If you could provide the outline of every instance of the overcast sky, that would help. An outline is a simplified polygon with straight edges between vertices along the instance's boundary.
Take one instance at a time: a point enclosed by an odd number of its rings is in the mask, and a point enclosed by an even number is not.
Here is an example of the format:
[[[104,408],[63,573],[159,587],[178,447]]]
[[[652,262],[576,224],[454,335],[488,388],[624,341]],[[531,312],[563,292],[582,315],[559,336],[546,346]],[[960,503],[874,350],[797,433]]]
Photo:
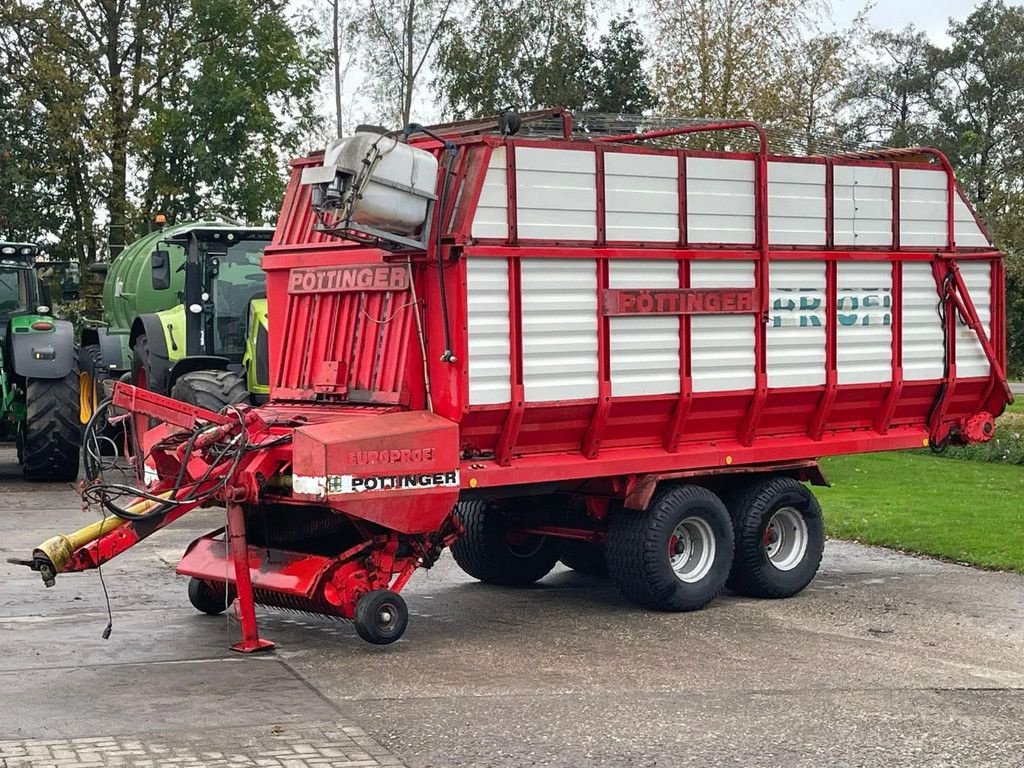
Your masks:
[[[900,29],[911,23],[927,32],[934,43],[947,42],[945,34],[950,16],[962,21],[979,3],[969,0],[879,0],[869,14],[869,20],[872,26],[879,28]],[[833,0],[833,15],[837,26],[842,27],[847,25],[866,4],[862,0]],[[1021,5],[1024,0],[1007,0],[1007,5]]]

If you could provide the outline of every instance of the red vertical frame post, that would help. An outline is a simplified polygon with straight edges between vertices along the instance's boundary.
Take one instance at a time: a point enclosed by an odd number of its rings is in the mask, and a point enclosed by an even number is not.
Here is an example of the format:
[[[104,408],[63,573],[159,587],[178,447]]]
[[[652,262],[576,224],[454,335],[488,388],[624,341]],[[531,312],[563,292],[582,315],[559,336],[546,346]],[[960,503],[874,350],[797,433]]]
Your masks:
[[[523,379],[522,316],[521,285],[521,257],[515,256],[508,259],[510,359],[511,394],[508,413],[497,442],[495,453],[497,463],[501,466],[508,466],[511,462],[513,451],[523,419],[525,401]]]
[[[596,245],[601,246],[607,243],[606,221],[607,217],[605,180],[605,147],[596,144],[594,148],[595,158],[595,205],[596,227]],[[598,293],[599,299],[602,294]]]
[[[837,351],[837,328],[838,310],[837,263],[835,259],[831,259],[826,262],[826,354],[825,367],[826,379],[825,388],[807,434],[814,440],[820,440],[823,434],[838,392]]]
[[[663,446],[666,451],[673,452],[678,450],[685,428],[685,424],[691,408],[693,399],[693,390],[691,366],[690,343],[691,315],[682,313],[679,317],[679,374],[680,384],[679,397],[663,438]],[[690,261],[682,258],[679,262],[679,288],[690,288]]]
[[[755,269],[755,283],[758,289],[760,300],[759,310],[755,317],[755,381],[754,394],[746,416],[738,431],[738,438],[742,445],[751,445],[767,399],[767,322],[770,300],[769,190],[767,151],[767,139],[763,131],[758,131],[761,142],[755,166],[755,210],[756,240],[759,257]]]
[[[898,250],[901,248],[900,227],[900,219],[901,215],[900,206],[900,168],[898,163],[892,162],[890,166],[892,174],[891,200],[892,208],[892,246],[893,250]]]
[[[679,150],[678,155],[678,244],[681,249],[688,246],[688,210],[686,169],[687,165],[687,157],[684,151]],[[681,282],[680,287],[688,287],[688,283],[684,286]]]
[[[244,513],[241,505],[235,502],[227,502],[227,533],[229,552],[233,564],[238,604],[238,610],[242,633],[242,640],[232,646],[233,650],[246,653],[272,648],[274,643],[259,637],[255,613],[254,597],[249,569],[248,550],[245,531]]]
[[[512,246],[518,243],[517,197],[516,150],[516,145],[511,141],[506,140],[506,173],[507,207],[508,241]]]
[[[610,267],[608,259],[600,258],[596,260],[597,280],[597,321],[598,343],[598,400],[589,426],[585,434],[581,448],[582,454],[588,458],[596,458],[599,452],[601,439],[607,425],[611,407],[610,334],[610,318],[604,315],[601,298],[609,285],[609,271]]]

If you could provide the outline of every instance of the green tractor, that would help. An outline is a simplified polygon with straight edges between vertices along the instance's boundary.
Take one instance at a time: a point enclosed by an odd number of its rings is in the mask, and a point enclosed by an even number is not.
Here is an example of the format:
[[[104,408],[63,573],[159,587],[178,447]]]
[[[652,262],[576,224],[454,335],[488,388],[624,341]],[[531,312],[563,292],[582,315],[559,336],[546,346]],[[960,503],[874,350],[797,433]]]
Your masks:
[[[78,399],[78,358],[72,323],[53,318],[50,288],[37,272],[37,267],[49,267],[48,262],[35,263],[40,249],[34,244],[0,242],[0,394],[2,401],[0,436],[16,441],[23,477],[30,481],[69,481],[78,478],[81,429],[74,417]]]
[[[143,388],[217,410],[228,404],[264,401],[269,394],[268,330],[265,275],[259,266],[262,253],[274,232],[271,228],[235,226],[214,220],[165,227],[134,242],[110,264],[99,265],[104,274],[102,321],[88,321],[82,333],[80,421],[85,425],[118,378]]]

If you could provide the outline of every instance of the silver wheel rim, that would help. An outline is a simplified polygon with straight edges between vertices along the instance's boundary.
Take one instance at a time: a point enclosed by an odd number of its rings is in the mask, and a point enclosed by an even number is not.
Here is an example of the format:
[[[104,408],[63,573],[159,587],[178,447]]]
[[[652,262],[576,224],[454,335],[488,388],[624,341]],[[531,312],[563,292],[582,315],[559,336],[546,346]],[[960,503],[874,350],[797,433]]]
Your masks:
[[[710,525],[704,518],[693,516],[684,519],[677,525],[669,539],[669,557],[671,566],[677,578],[684,583],[695,583],[705,578],[712,568],[716,551],[716,540]]]
[[[764,537],[765,550],[770,563],[779,571],[788,571],[794,569],[803,559],[806,553],[809,539],[807,524],[800,511],[792,507],[783,507],[776,511],[769,521]]]

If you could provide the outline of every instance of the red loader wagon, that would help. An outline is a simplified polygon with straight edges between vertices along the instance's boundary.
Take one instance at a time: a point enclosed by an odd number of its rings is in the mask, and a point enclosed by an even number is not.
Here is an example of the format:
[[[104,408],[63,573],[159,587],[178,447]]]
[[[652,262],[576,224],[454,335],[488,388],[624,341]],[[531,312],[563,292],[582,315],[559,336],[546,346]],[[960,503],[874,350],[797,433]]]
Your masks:
[[[270,316],[271,401],[263,406],[207,410],[118,383],[109,407],[130,415],[136,486],[107,482],[96,450],[88,451],[86,497],[106,510],[103,522],[42,544],[27,562],[51,585],[57,573],[94,568],[199,505],[225,504],[228,526],[192,542],[178,566],[197,609],[216,614],[237,597],[244,652],[270,646],[257,632],[254,603],[352,619],[362,638],[383,645],[401,637],[409,616],[400,592],[418,567],[431,567],[447,545],[465,572],[489,584],[527,585],[545,576],[559,560],[580,571],[605,572],[628,599],[654,610],[687,611],[705,606],[726,584],[741,594],[777,599],[799,593],[814,577],[825,545],[820,507],[805,483],[823,484],[819,456],[986,441],[1011,395],[1005,380],[1004,265],[941,153],[925,147],[808,158],[770,155],[762,128],[750,122],[703,123],[646,133],[574,139],[569,114],[560,112],[565,135],[555,139],[512,135],[518,119],[504,114],[499,130],[481,123],[387,133],[365,129],[294,165],[274,240],[264,256]],[[751,130],[759,152],[716,152],[664,147],[665,138]]]

